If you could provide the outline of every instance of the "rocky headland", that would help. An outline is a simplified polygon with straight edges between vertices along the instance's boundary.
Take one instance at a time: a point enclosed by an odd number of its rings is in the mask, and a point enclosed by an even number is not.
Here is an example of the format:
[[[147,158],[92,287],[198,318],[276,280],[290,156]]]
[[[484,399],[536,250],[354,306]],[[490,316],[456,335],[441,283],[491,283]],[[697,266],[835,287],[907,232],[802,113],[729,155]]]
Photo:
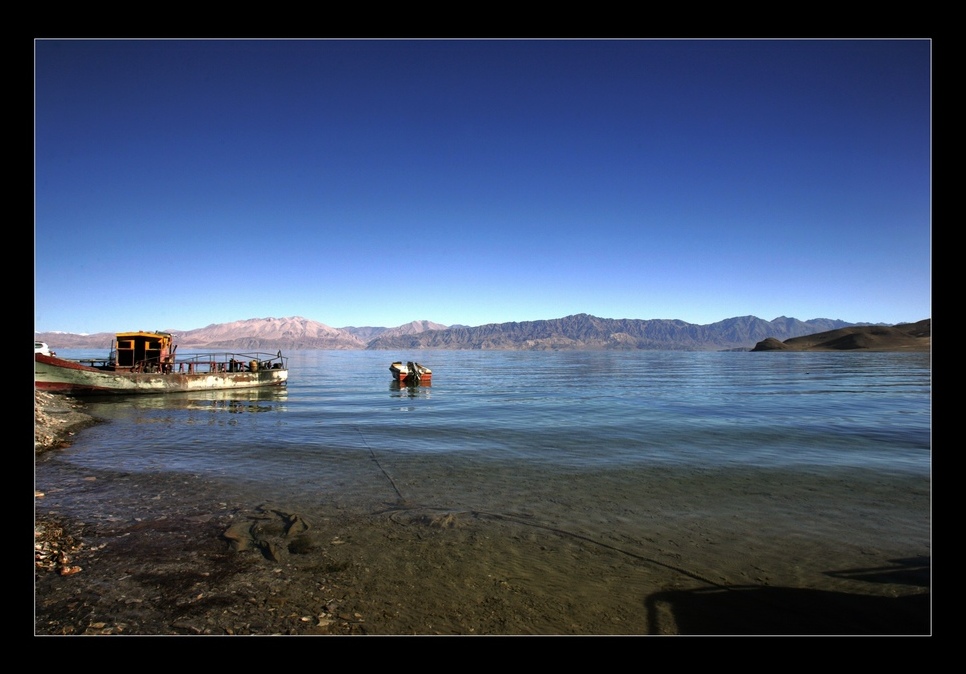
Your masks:
[[[767,338],[757,343],[751,351],[854,351],[897,352],[929,352],[931,348],[931,319],[926,319],[919,322],[892,326],[852,326],[814,334],[796,337],[780,341],[774,338]]]

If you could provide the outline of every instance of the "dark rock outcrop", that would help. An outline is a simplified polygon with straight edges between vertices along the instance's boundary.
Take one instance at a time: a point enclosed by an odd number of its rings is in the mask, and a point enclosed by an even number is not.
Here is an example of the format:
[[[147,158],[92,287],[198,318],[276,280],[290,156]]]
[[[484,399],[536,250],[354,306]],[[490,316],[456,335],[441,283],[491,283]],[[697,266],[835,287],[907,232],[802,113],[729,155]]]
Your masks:
[[[857,350],[899,352],[928,352],[931,348],[931,318],[916,323],[887,326],[852,326],[814,334],[790,338],[783,341],[773,338],[767,338],[757,343],[751,351],[852,351]]]

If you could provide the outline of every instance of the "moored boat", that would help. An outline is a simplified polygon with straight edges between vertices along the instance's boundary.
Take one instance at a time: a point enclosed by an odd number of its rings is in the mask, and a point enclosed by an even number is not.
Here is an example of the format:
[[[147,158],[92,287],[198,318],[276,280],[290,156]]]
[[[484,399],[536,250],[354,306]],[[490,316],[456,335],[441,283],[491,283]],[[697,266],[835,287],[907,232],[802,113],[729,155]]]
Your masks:
[[[432,370],[415,362],[411,361],[404,363],[400,361],[391,363],[389,368],[395,381],[408,384],[429,382],[432,377]]]
[[[35,389],[51,392],[78,395],[160,393],[213,390],[241,389],[285,385],[288,377],[287,359],[280,353],[196,353],[181,359],[176,356],[177,347],[170,332],[118,332],[107,358],[72,360],[35,351]]]

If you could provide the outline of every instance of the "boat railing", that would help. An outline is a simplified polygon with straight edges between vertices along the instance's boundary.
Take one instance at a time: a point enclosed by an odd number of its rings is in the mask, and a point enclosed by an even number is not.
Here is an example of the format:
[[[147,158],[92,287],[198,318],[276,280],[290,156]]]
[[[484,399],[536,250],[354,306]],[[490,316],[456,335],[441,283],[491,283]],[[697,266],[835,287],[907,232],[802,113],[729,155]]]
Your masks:
[[[280,351],[276,353],[254,352],[241,353],[231,352],[205,353],[192,354],[185,356],[179,355],[176,360],[172,358],[170,362],[165,364],[169,371],[181,373],[228,372],[237,372],[267,370],[287,370],[287,358],[283,357]]]
[[[173,373],[192,374],[197,373],[252,372],[260,370],[287,370],[287,359],[278,351],[277,353],[257,352],[242,353],[238,352],[199,353],[187,355],[169,355],[164,358],[155,357],[138,360],[129,368],[124,368],[136,373]],[[82,362],[101,369],[118,369],[116,355],[113,351],[108,361],[87,359]]]
[[[114,363],[113,357],[107,358],[85,358],[77,359],[76,362],[99,369],[107,369],[113,367]]]

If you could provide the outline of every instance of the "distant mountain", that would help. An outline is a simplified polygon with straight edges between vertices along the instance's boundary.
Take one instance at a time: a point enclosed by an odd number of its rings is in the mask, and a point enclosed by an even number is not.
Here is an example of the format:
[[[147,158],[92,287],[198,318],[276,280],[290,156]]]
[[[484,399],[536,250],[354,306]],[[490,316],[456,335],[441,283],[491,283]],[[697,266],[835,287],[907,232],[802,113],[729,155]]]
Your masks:
[[[705,326],[674,320],[605,319],[583,313],[558,319],[494,324],[475,327],[452,327],[441,330],[430,330],[408,335],[382,335],[369,342],[367,349],[404,350],[408,349],[549,350],[577,349],[598,350],[748,350],[765,337],[778,335],[785,338],[852,325],[843,321],[820,319],[805,321],[782,317],[769,322],[752,316],[733,318]]]
[[[473,327],[461,325],[446,326],[426,320],[415,321],[395,328],[365,327],[334,328],[302,317],[252,319],[208,326],[193,330],[166,330],[174,335],[179,348],[190,349],[213,348],[238,351],[352,349],[390,350],[451,349],[493,350],[675,350],[692,351],[715,350],[749,350],[768,338],[779,341],[857,326],[843,321],[819,318],[803,321],[783,316],[768,322],[753,316],[737,317],[706,325],[697,325],[678,320],[607,319],[585,314],[578,314],[557,319],[493,324]],[[61,333],[35,333],[35,339],[49,343],[52,348],[110,348],[114,334],[76,335]]]
[[[61,332],[40,332],[35,334],[35,340],[46,342],[53,350],[66,349],[102,348],[105,350],[109,349],[115,337],[115,333],[102,333],[80,334]]]
[[[215,348],[231,350],[293,350],[308,349],[327,350],[364,349],[367,343],[349,332],[301,317],[275,318],[251,319],[221,324],[214,324],[200,329],[181,332],[172,331],[180,348]]]
[[[929,351],[931,347],[931,318],[911,324],[900,324],[893,326],[854,326],[792,338],[783,341],[773,338],[768,338],[756,344],[752,351],[838,351],[855,350],[896,352],[901,351]]]
[[[342,328],[341,329],[366,343],[387,332],[390,328],[382,327],[365,326],[363,327],[353,327],[351,326]]]
[[[366,348],[367,341],[345,330],[337,329],[315,321],[296,316],[287,318],[268,318],[252,319],[212,325],[194,330],[162,329],[173,334],[179,349],[199,349],[214,348],[233,351],[284,350],[357,350]],[[61,333],[35,333],[35,339],[48,343],[55,351],[60,348],[111,348],[115,333],[102,333],[87,335],[72,335]]]
[[[433,330],[446,329],[447,326],[426,320],[417,320],[395,328],[375,327],[346,327],[342,329],[367,343],[379,337],[391,337],[414,334],[428,330]]]

